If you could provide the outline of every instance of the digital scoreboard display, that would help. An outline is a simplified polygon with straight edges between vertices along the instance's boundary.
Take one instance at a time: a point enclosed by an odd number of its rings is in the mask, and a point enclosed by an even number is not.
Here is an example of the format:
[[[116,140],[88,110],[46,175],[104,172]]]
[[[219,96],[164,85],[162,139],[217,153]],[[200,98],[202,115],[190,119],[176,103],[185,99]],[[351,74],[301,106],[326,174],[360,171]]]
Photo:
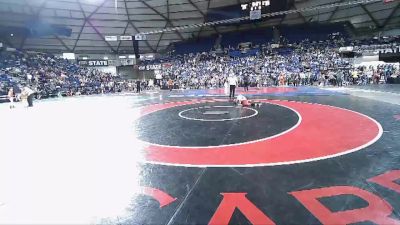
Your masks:
[[[263,14],[282,11],[288,10],[293,2],[293,0],[256,0],[251,2],[235,5],[217,8],[209,8],[207,15],[207,22],[217,21],[222,20],[238,18],[248,16],[252,17],[252,13],[257,18]]]
[[[256,1],[244,4],[241,4],[241,7],[243,11],[247,11],[264,10],[269,9],[270,5],[270,0],[266,0],[264,1]]]
[[[261,15],[270,11],[270,0],[265,0],[261,1],[256,1],[248,3],[242,4],[241,3],[241,7],[242,11],[248,12],[251,20],[260,19],[261,19]]]

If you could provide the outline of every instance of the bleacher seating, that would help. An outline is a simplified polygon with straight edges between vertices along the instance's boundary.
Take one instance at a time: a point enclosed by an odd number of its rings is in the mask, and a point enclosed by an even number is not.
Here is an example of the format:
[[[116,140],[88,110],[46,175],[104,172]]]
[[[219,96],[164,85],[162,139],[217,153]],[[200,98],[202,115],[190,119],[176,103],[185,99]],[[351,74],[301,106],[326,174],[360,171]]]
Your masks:
[[[286,39],[290,42],[300,42],[305,39],[309,39],[311,41],[319,41],[326,40],[330,34],[334,33],[338,33],[342,36],[347,37],[347,33],[345,29],[345,23],[324,24],[314,23],[310,24],[306,24],[286,26],[282,26],[279,28],[281,36]]]
[[[271,42],[273,37],[272,29],[270,28],[264,28],[260,29],[250,30],[243,32],[231,32],[223,34],[223,36],[221,42],[222,47],[226,48],[230,47],[237,48],[238,44],[242,43],[243,42],[252,42],[254,46],[255,45],[260,45],[267,42]]]
[[[286,25],[278,27],[281,36],[288,41],[292,43],[300,42],[306,39],[313,41],[322,41],[327,39],[331,34],[336,33],[345,38],[349,37],[349,36],[345,28],[346,23],[321,24],[317,23],[309,23],[311,24],[291,25]],[[238,31],[223,33],[220,44],[221,44],[222,48],[236,49],[240,43],[247,42],[251,42],[255,46],[273,42],[273,31],[271,27],[263,28],[254,29],[243,31]],[[217,39],[217,37],[212,37],[208,38],[201,38],[197,41],[175,42],[175,55],[181,55],[191,53],[207,52],[212,50]]]
[[[208,37],[206,38],[199,38],[199,40],[192,40],[184,42],[181,42],[175,43],[175,53],[178,54],[185,54],[203,52],[208,52],[213,49],[215,42],[217,37]]]
[[[60,95],[73,95],[107,93],[119,92],[128,87],[128,82],[122,82],[120,77],[93,69],[81,67],[75,62],[56,57],[54,55],[43,53],[33,53],[18,51],[4,51],[0,53],[0,93],[1,101],[6,101],[5,96],[11,87],[15,89],[19,86],[29,86],[35,89],[38,98],[43,98],[52,97]]]
[[[255,49],[251,49],[246,51],[236,50],[232,50],[228,52],[230,53],[228,53],[230,57],[243,57],[256,56],[261,50],[258,48],[253,48]]]

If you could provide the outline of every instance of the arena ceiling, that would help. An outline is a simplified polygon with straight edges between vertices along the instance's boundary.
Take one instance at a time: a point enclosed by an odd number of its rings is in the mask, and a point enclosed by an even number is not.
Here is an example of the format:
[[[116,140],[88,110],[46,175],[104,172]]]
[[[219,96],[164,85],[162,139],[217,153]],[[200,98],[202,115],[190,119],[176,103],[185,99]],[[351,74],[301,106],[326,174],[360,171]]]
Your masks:
[[[2,34],[2,41],[14,47],[29,50],[45,50],[51,52],[103,53],[133,53],[132,43],[128,41],[107,42],[103,36],[110,35],[133,35],[139,33],[186,25],[204,23],[208,9],[248,2],[248,0],[116,0],[0,0],[0,26],[23,26],[29,21],[38,20],[51,24],[67,26],[72,29],[72,35],[68,37],[55,35],[38,38],[34,38],[7,34]],[[289,14],[282,18],[266,20],[257,24],[251,24],[196,28],[148,35],[146,41],[139,42],[140,52],[157,52],[166,49],[169,43],[236,30],[243,30],[258,26],[269,26],[283,24],[291,24],[317,22],[331,22],[350,21],[356,29],[366,29],[377,31],[398,27],[400,20],[400,2],[396,1],[386,3],[381,2],[341,7],[334,7],[327,9],[298,13]],[[292,8],[296,9],[319,6],[334,3],[341,3],[353,0],[296,0]]]

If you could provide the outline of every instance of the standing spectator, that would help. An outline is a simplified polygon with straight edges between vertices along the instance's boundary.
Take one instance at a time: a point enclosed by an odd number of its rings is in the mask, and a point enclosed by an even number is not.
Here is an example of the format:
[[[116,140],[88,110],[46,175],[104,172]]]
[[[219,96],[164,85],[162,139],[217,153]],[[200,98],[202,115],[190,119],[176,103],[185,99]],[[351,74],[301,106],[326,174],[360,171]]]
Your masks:
[[[357,84],[358,74],[357,70],[353,70],[351,74],[352,76],[352,80],[353,84]]]
[[[13,88],[10,88],[7,96],[10,102],[10,109],[15,108],[14,101],[14,92]]]
[[[376,71],[374,71],[373,74],[373,83],[375,84],[379,84],[380,80],[380,74]]]
[[[168,86],[170,91],[172,91],[173,87],[173,83],[174,84],[172,79],[170,78],[168,81]]]
[[[244,85],[244,91],[248,91],[249,89],[248,90],[249,82],[249,76],[247,75],[245,75],[243,79]]]
[[[138,81],[137,79],[136,84],[137,93],[140,93],[141,89],[141,83],[139,79]]]
[[[300,84],[302,85],[306,85],[307,84],[306,79],[306,75],[302,70],[299,75],[300,77]]]
[[[344,75],[343,71],[339,71],[337,75],[337,84],[338,86],[342,86],[343,84],[343,79]]]
[[[231,91],[229,90],[230,88],[227,80],[225,80],[224,85],[224,91],[225,95],[229,95],[227,94]]]
[[[28,73],[27,76],[27,81],[30,83],[32,83],[32,78],[33,78],[31,74]]]
[[[281,73],[279,77],[279,86],[284,86],[285,84],[285,77],[283,73]]]
[[[294,76],[293,84],[294,86],[298,86],[300,82],[301,78],[300,80],[300,76],[299,73],[296,73]]]

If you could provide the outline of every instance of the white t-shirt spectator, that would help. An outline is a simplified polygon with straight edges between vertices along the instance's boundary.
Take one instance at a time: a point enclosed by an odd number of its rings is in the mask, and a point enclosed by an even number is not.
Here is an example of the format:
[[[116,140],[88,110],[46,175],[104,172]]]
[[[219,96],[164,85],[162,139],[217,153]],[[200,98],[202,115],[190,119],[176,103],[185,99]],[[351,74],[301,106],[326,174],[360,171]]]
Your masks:
[[[368,78],[372,78],[373,74],[373,72],[374,71],[371,70],[367,71],[367,76]]]

